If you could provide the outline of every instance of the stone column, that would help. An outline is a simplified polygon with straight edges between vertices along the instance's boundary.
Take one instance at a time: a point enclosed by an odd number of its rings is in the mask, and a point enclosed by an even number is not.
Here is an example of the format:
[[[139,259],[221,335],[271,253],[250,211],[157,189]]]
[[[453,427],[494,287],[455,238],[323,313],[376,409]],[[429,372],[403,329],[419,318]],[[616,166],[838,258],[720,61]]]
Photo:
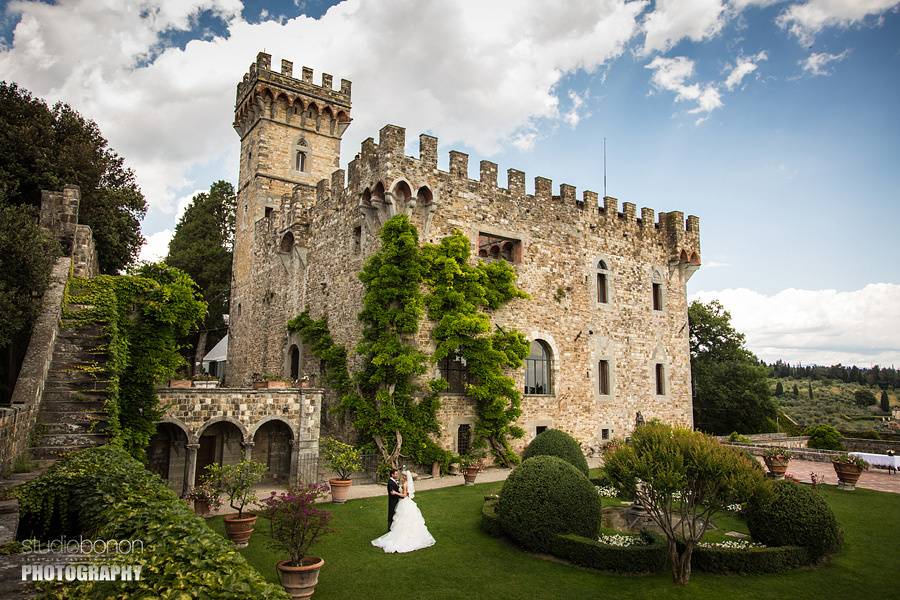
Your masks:
[[[290,486],[298,485],[299,481],[299,460],[297,440],[292,436],[288,443],[290,450],[290,462],[288,482]]]
[[[199,448],[199,443],[187,443],[186,446],[185,473],[182,496],[187,497],[192,491],[196,474],[197,458],[197,452]]]
[[[246,440],[241,442],[241,444],[243,451],[243,460],[252,460],[252,451],[254,444],[253,440],[247,441]]]

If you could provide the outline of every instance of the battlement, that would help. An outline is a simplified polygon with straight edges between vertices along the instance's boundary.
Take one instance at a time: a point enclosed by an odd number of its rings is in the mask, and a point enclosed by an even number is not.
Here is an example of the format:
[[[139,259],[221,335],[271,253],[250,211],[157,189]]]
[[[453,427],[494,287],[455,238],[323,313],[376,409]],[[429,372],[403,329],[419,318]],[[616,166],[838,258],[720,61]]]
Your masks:
[[[658,230],[663,231],[670,246],[679,248],[688,238],[693,246],[699,246],[695,243],[699,238],[699,218],[690,214],[685,220],[684,213],[677,211],[656,213],[652,208],[641,208],[639,214],[635,203],[623,202],[619,211],[619,201],[612,197],[604,197],[601,204],[599,196],[595,191],[585,190],[579,198],[576,187],[567,183],[560,184],[557,195],[553,193],[552,179],[541,176],[534,177],[534,194],[526,194],[525,173],[516,169],[508,168],[506,187],[498,187],[498,164],[485,160],[480,161],[480,172],[478,181],[468,178],[468,154],[454,150],[449,150],[449,170],[445,172],[437,169],[438,139],[430,135],[423,134],[419,136],[419,157],[404,156],[406,137],[404,128],[388,124],[380,130],[378,144],[371,137],[364,140],[356,160],[350,163],[350,182],[357,180],[361,164],[374,164],[386,160],[399,166],[402,160],[411,161],[411,166],[437,172],[449,178],[450,183],[460,186],[480,187],[513,200],[531,199],[546,203],[553,203],[581,211],[593,209],[605,218],[632,225],[642,230]],[[341,182],[345,175],[341,172]]]
[[[274,96],[281,92],[289,97],[301,94],[348,111],[351,106],[351,81],[341,78],[339,90],[333,89],[333,78],[331,74],[322,73],[319,85],[313,83],[313,70],[303,65],[299,79],[294,76],[293,62],[282,58],[280,72],[273,70],[271,66],[271,55],[261,51],[257,56],[256,61],[250,65],[237,87],[235,108],[239,108],[251,93],[260,87],[269,89]]]

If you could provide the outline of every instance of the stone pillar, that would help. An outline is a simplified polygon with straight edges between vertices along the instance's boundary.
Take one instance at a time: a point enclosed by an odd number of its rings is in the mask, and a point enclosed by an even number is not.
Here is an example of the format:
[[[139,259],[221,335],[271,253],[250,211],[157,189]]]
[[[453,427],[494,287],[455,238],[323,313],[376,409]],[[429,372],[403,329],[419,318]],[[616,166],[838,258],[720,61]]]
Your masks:
[[[243,460],[252,460],[252,451],[254,444],[253,440],[245,441],[240,442],[243,450]]]
[[[296,476],[298,480],[307,483],[312,483],[318,481],[319,435],[320,416],[322,395],[321,390],[303,390],[300,399],[300,423],[299,432],[291,460],[296,460],[298,464]]]
[[[297,450],[299,447],[296,440],[293,436],[289,441],[290,455],[290,464],[289,468],[288,485],[293,486],[299,484],[299,456]]]
[[[196,474],[197,458],[197,452],[199,448],[199,443],[186,443],[185,475],[182,496],[187,497],[192,491]]]

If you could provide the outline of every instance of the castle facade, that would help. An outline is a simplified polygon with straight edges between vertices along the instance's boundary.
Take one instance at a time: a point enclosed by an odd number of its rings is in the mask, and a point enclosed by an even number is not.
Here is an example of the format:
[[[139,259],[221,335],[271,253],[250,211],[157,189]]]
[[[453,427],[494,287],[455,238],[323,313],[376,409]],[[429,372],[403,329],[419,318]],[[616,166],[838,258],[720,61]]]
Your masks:
[[[313,318],[327,317],[334,340],[353,350],[362,332],[356,314],[360,312],[363,288],[357,276],[368,256],[377,248],[380,226],[393,215],[406,213],[417,227],[422,242],[436,242],[458,229],[470,238],[474,260],[506,260],[515,268],[519,286],[532,298],[513,301],[492,315],[495,325],[520,329],[532,344],[523,368],[512,374],[523,390],[521,425],[526,433],[522,446],[546,427],[560,428],[573,434],[587,450],[630,434],[638,418],[691,426],[692,414],[686,282],[700,266],[699,219],[676,211],[659,213],[585,190],[579,197],[574,187],[563,183],[555,192],[550,179],[535,177],[533,194],[526,193],[524,172],[508,168],[504,188],[499,185],[497,164],[481,160],[478,180],[468,178],[468,155],[451,150],[448,172],[438,168],[438,139],[420,134],[418,157],[405,156],[405,129],[389,124],[380,130],[378,140],[366,139],[345,172],[339,168],[341,136],[351,122],[351,82],[344,80],[333,90],[332,75],[323,74],[318,84],[305,66],[298,78],[287,60],[275,72],[269,55],[261,52],[238,85],[234,126],[241,140],[227,380],[232,387],[246,384],[254,373],[272,373],[293,379],[319,376],[319,362],[287,328],[287,321],[307,309]],[[476,418],[473,404],[464,396],[465,366],[450,359],[433,368],[451,383],[451,391],[442,397],[440,443],[450,451],[465,451]],[[431,343],[426,319],[418,341],[427,352]],[[326,421],[329,400],[326,396],[322,411]]]

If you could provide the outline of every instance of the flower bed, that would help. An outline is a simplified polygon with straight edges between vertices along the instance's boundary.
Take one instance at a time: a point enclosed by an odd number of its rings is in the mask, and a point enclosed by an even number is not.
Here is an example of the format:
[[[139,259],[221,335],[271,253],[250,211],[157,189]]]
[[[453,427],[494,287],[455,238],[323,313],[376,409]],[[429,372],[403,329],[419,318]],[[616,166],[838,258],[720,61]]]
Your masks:
[[[617,538],[633,537],[641,541],[624,545],[616,545],[571,534],[555,536],[551,551],[553,555],[570,561],[575,564],[600,570],[634,574],[659,572],[665,568],[667,557],[667,548],[664,540],[652,534],[644,532],[641,536],[613,536]]]

